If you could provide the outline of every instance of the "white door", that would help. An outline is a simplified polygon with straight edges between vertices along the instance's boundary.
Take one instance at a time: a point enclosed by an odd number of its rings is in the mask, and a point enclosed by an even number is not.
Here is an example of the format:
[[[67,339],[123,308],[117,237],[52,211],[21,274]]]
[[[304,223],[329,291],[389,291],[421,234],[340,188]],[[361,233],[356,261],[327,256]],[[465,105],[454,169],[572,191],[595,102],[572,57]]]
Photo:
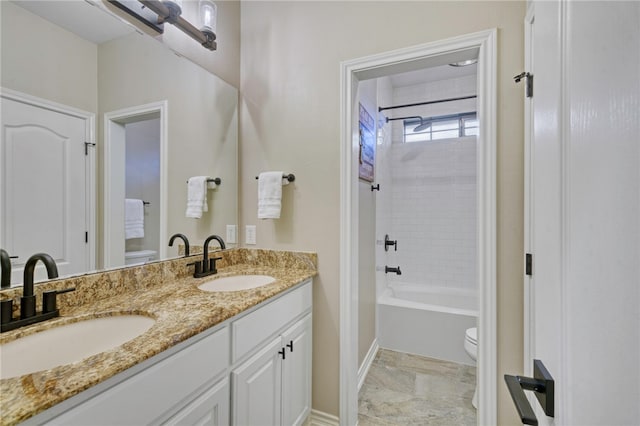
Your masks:
[[[282,359],[279,351],[283,350],[280,335],[269,344],[243,364],[232,371],[232,425],[244,426],[281,425],[281,415]]]
[[[285,349],[286,358],[282,362],[282,399],[283,405],[282,424],[287,426],[292,425],[298,426],[303,424],[311,410],[311,397],[312,329],[312,317],[310,313],[296,324],[282,334],[282,345]]]
[[[541,359],[555,380],[555,411],[553,419],[544,415],[535,399],[531,398],[539,424],[621,425],[637,424],[640,413],[640,217],[640,2],[545,2],[534,2],[527,17],[525,65],[534,77],[533,99],[527,100],[528,140],[526,147],[526,251],[533,254],[532,276],[525,278],[525,376],[531,376],[533,359]]]
[[[2,169],[1,180],[1,214],[0,245],[17,258],[12,261],[12,283],[22,283],[24,264],[31,255],[41,252],[47,253],[55,259],[60,276],[87,271],[90,266],[90,251],[86,233],[89,229],[87,202],[88,181],[85,150],[86,132],[86,119],[11,99],[2,96],[1,115],[2,140],[0,153]],[[37,278],[45,278],[46,274],[40,263],[36,273]]]

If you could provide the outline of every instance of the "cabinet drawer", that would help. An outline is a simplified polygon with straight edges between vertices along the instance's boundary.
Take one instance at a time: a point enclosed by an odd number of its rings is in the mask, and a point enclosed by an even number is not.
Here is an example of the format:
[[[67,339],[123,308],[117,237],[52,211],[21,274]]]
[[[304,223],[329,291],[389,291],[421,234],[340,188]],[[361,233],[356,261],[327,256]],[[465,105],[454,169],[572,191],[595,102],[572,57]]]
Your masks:
[[[311,309],[312,303],[312,287],[310,281],[297,289],[237,320],[232,323],[232,364],[256,348],[297,317]]]
[[[229,364],[229,328],[225,328],[200,340],[118,384],[112,387],[51,420],[50,424],[73,425],[141,425],[155,423],[159,417],[174,411],[183,404],[183,400],[213,380],[215,376],[226,370]]]

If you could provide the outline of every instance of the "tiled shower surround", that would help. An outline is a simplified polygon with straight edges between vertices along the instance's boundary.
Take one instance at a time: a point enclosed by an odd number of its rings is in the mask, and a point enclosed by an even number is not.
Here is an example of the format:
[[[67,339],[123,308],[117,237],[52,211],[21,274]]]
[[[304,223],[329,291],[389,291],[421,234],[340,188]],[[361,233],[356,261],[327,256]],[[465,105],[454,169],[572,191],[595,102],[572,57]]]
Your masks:
[[[414,143],[393,143],[388,151],[391,174],[390,217],[390,237],[398,242],[398,251],[391,254],[391,264],[401,266],[402,276],[388,274],[389,281],[398,281],[432,286],[471,290],[475,289],[476,263],[476,138],[472,137]]]

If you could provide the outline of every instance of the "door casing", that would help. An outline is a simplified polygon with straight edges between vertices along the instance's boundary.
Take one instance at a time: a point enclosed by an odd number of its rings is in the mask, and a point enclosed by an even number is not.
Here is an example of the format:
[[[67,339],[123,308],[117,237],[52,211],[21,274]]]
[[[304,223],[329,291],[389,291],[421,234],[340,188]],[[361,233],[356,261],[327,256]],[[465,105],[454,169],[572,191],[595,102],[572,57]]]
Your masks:
[[[478,358],[478,424],[497,424],[497,387],[496,262],[496,154],[497,136],[496,132],[497,60],[497,29],[492,29],[348,61],[341,62],[340,109],[340,150],[341,154],[340,197],[340,418],[340,425],[357,424],[358,408],[358,362],[357,358],[358,338],[358,208],[358,145],[357,130],[352,127],[358,83],[362,79],[374,78],[399,72],[409,64],[422,68],[436,57],[449,56],[453,58],[462,51],[478,48],[478,114],[480,125],[478,141],[477,221],[478,225],[478,284],[480,299]]]

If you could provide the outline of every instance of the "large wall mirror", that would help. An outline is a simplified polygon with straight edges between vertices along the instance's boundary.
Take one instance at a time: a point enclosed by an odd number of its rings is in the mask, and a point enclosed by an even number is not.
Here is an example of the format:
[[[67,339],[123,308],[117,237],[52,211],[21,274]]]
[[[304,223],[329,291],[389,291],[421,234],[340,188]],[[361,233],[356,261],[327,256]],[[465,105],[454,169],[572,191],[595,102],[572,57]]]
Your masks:
[[[185,234],[194,246],[213,233],[225,237],[226,225],[237,225],[237,89],[112,14],[102,4],[83,1],[1,1],[1,43],[2,137],[0,151],[0,246],[12,255],[12,286],[22,283],[22,266],[31,255],[40,252],[50,253],[56,260],[61,276],[178,256],[178,243],[168,248],[168,238],[175,233]],[[206,190],[207,208],[200,219],[186,218],[187,180],[193,176],[220,178],[221,184]],[[142,211],[132,202],[132,211],[126,212],[125,199],[144,200]],[[141,214],[143,237],[137,232],[129,232],[131,226],[139,230]],[[36,279],[44,279],[44,271],[39,266]]]

